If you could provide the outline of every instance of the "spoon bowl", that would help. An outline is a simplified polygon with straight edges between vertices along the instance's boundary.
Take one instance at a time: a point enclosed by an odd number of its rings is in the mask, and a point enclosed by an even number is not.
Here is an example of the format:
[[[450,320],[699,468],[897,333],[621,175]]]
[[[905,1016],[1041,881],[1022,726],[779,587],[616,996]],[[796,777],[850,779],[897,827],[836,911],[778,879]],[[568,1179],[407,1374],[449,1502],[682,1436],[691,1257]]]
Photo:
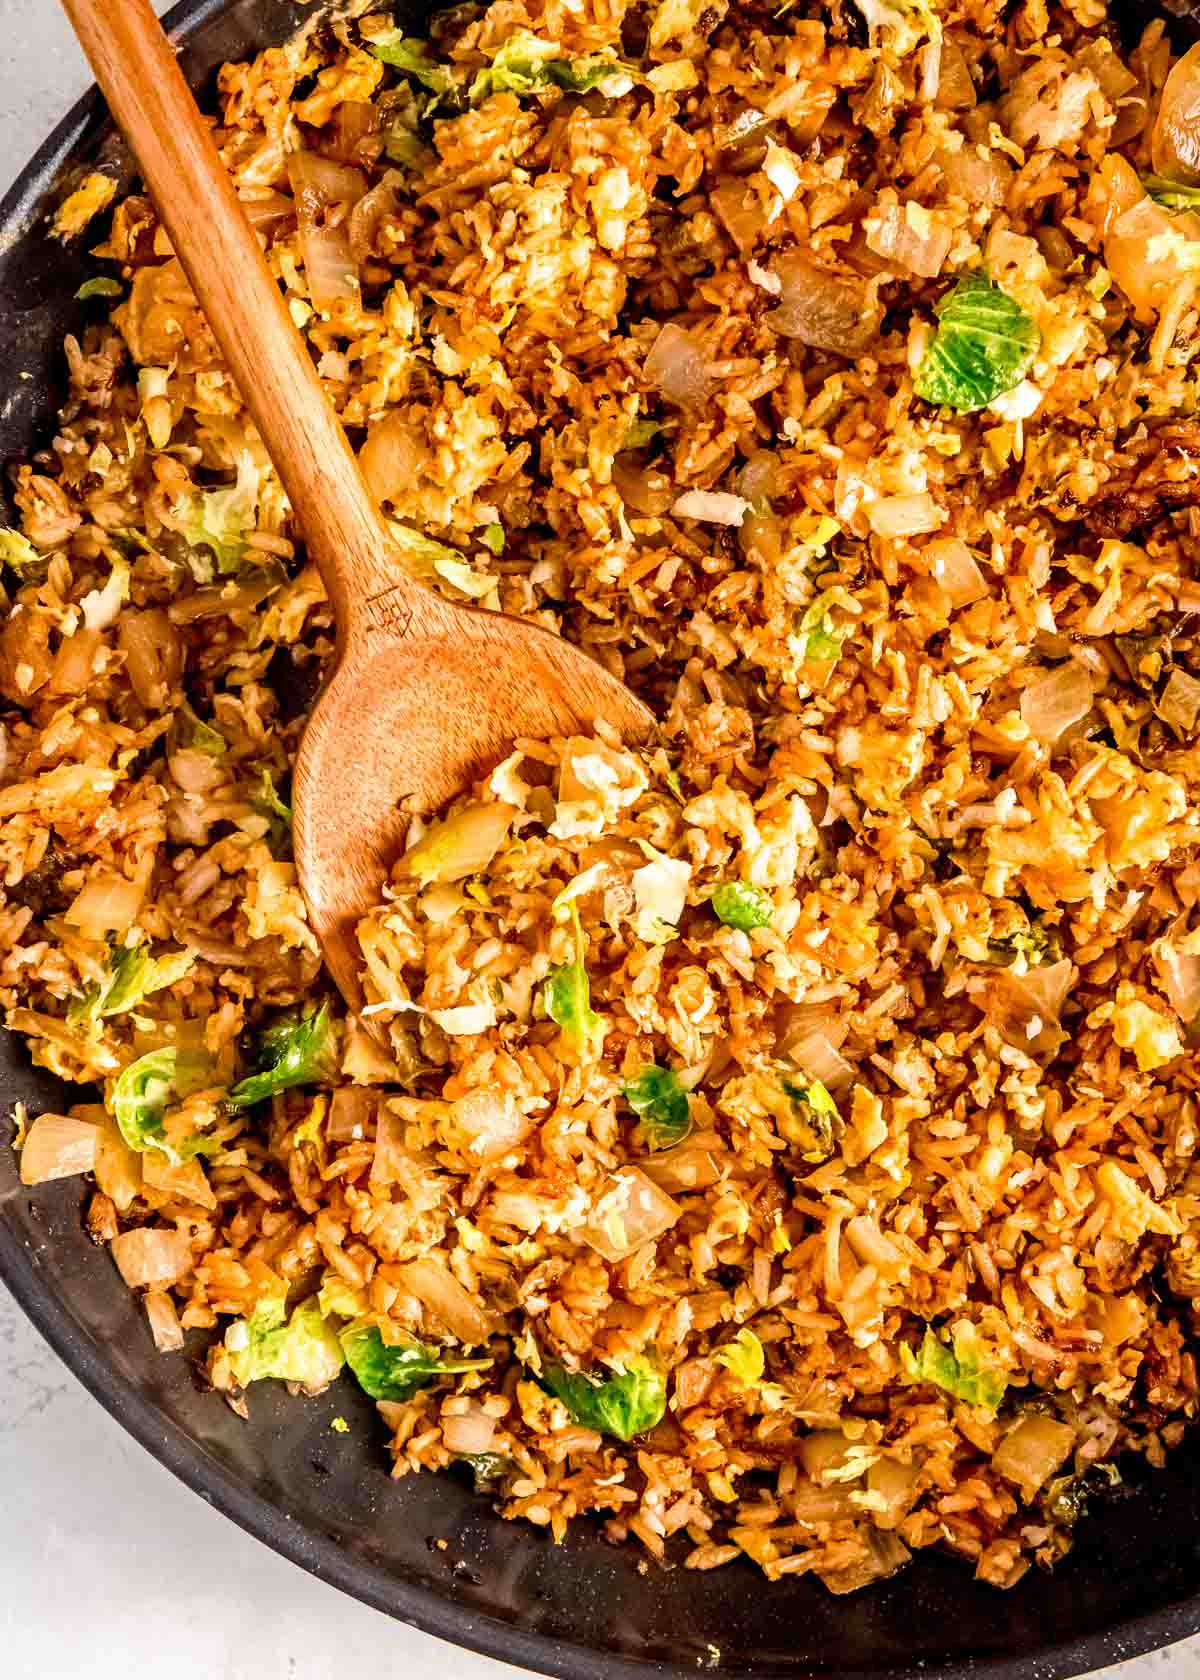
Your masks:
[[[443,600],[410,575],[370,490],[170,47],[148,0],[62,0],[115,119],[122,129],[206,318],[285,489],[334,608],[338,645],[335,669],[305,731],[293,781],[294,841],[300,884],[328,969],[352,1010],[362,1006],[355,925],[377,898],[414,814],[434,812],[518,740],[591,730],[603,720],[631,744],[653,729],[651,713],[596,661],[539,626]]]
[[[455,606],[404,580],[367,604],[306,727],[296,765],[293,790],[295,854],[310,920],[333,978],[352,1009],[362,1005],[356,925],[378,896],[413,816],[432,814],[503,756],[516,740],[592,731],[599,719],[617,727],[628,742],[647,737],[653,727],[652,715],[603,666],[548,631],[498,613]]]

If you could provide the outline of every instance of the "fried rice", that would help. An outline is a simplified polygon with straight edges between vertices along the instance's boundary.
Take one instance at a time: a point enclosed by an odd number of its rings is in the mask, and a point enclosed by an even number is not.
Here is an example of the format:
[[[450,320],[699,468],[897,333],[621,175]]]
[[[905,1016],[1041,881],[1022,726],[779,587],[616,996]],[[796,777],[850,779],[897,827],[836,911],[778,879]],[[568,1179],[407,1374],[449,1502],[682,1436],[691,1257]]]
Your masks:
[[[157,1347],[193,1358],[237,1410],[272,1378],[302,1393],[357,1379],[376,1400],[396,1477],[464,1462],[502,1513],[562,1536],[576,1516],[694,1570],[749,1557],[771,1578],[812,1571],[837,1594],[889,1576],[923,1546],[947,1547],[1001,1588],[1062,1557],[1087,1502],[1109,1498],[1139,1458],[1158,1468],[1197,1410],[1193,1303],[1200,1295],[1195,1026],[1200,1009],[1200,493],[1195,352],[1200,345],[1200,69],[1155,23],[1123,43],[1098,0],[748,3],[499,0],[435,15],[427,43],[361,6],[221,74],[217,142],[408,566],[451,597],[534,619],[591,652],[655,708],[661,735],[640,754],[605,735],[522,743],[447,813],[416,819],[382,901],[360,927],[366,1010],[349,1020],[323,972],[290,859],[288,768],[332,648],[332,614],[279,485],[149,200],[132,192],[81,235],[112,184],[93,176],[61,207],[59,236],[88,238],[96,269],[65,347],[71,387],[54,442],[14,472],[18,521],[3,543],[0,999],[36,1063],[93,1090],[65,1114],[15,1117],[25,1183],[90,1172],[86,1222],[141,1299]]]

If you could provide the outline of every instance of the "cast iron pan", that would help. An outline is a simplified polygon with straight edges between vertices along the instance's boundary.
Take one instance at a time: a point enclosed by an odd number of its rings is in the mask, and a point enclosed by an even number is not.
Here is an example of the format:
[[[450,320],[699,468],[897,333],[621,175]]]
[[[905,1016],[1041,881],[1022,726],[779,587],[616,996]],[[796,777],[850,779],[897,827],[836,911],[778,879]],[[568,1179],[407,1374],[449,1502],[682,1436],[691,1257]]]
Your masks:
[[[748,1677],[842,1676],[846,1680],[1060,1680],[1162,1645],[1200,1630],[1200,1434],[1172,1458],[1169,1472],[1141,1477],[1133,1492],[1084,1528],[1074,1554],[1052,1576],[1034,1572],[1011,1594],[985,1588],[958,1562],[925,1552],[897,1578],[851,1597],[833,1598],[814,1580],[791,1578],[771,1588],[747,1564],[704,1575],[649,1565],[634,1550],[614,1550],[585,1524],[560,1548],[529,1527],[507,1524],[453,1475],[388,1479],[382,1429],[366,1396],[344,1380],[316,1402],[294,1401],[273,1384],[255,1390],[249,1423],[194,1383],[187,1359],[156,1354],[144,1320],[107,1256],[84,1236],[77,1180],[24,1190],[8,1149],[0,1145],[0,1274],[48,1341],[111,1414],[197,1493],[292,1561],[377,1608],[449,1641],[543,1673],[583,1680],[683,1677],[708,1669]],[[66,118],[0,205],[0,459],[16,457],[48,439],[63,386],[62,337],[81,317],[73,296],[88,270],[87,255],[47,242],[44,217],[82,163],[122,157],[94,91]],[[310,11],[291,0],[185,0],[170,18],[195,85],[206,85],[215,65],[284,38]],[[71,1100],[54,1079],[31,1068],[18,1040],[0,1034],[0,1115],[20,1098],[36,1112]],[[349,1435],[330,1432],[338,1413],[352,1422]]]

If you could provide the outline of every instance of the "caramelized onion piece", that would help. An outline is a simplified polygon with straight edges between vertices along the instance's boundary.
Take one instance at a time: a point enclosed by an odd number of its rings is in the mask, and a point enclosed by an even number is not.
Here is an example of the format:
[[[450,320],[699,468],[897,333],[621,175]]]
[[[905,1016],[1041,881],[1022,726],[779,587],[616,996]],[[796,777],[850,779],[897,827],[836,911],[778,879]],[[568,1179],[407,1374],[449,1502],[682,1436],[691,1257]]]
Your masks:
[[[842,279],[812,265],[800,252],[789,252],[775,259],[772,270],[781,282],[780,305],[767,318],[774,331],[785,337],[795,338],[810,347],[853,357],[861,353],[874,337],[879,319],[869,301],[868,287],[863,283]]]
[[[88,1120],[55,1113],[43,1113],[32,1122],[20,1152],[20,1180],[25,1185],[35,1185],[88,1172],[94,1169],[99,1134],[97,1127]]]
[[[686,330],[673,323],[668,323],[661,330],[647,357],[643,370],[646,381],[657,388],[667,400],[682,408],[697,409],[707,400],[711,387],[705,356],[701,348]]]
[[[1187,183],[1200,182],[1200,42],[1196,42],[1176,63],[1165,82],[1151,141],[1153,170],[1156,174]]]
[[[1026,688],[1021,695],[1020,714],[1034,736],[1044,743],[1052,746],[1067,729],[1090,711],[1094,697],[1090,678],[1081,665],[1071,659]]]

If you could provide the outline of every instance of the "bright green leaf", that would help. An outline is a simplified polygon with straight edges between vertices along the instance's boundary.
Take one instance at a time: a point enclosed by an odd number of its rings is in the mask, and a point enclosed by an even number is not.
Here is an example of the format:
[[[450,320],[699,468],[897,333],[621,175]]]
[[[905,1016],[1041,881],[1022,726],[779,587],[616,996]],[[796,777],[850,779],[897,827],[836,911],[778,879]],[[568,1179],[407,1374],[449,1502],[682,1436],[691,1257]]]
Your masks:
[[[71,1025],[89,1024],[133,1010],[147,996],[173,985],[190,971],[195,961],[194,954],[188,951],[170,953],[158,958],[152,957],[148,946],[116,946],[108,959],[106,979],[73,1003],[68,1011],[68,1020]]]
[[[653,1151],[668,1148],[680,1142],[687,1136],[691,1126],[688,1094],[677,1074],[671,1069],[650,1063],[623,1086],[624,1098],[638,1115],[647,1144]]]
[[[915,393],[929,403],[966,412],[978,411],[1020,383],[1036,355],[1040,342],[1039,328],[1023,308],[980,270],[963,276],[935,307],[940,325],[921,362],[914,382]]]
[[[440,96],[453,92],[454,84],[449,70],[429,57],[429,42],[405,36],[401,30],[396,29],[366,42],[371,53],[384,63],[417,81],[432,92]]]
[[[903,1371],[910,1381],[930,1383],[971,1406],[977,1406],[994,1413],[1002,1402],[1008,1383],[1007,1376],[1001,1371],[987,1368],[980,1360],[975,1329],[968,1321],[960,1321],[954,1328],[952,1347],[940,1341],[931,1329],[927,1329],[918,1354],[902,1342],[899,1350]]]
[[[498,556],[503,553],[505,546],[505,533],[503,525],[499,523],[493,523],[486,526],[481,535],[481,541],[494,555]]]
[[[0,528],[0,560],[12,570],[22,585],[42,582],[46,577],[50,557],[40,554],[23,534],[8,528]]]
[[[541,1380],[544,1387],[564,1403],[576,1422],[627,1442],[651,1429],[661,1420],[666,1408],[666,1386],[663,1376],[645,1358],[628,1361],[625,1371],[601,1381],[582,1373],[570,1373],[556,1365],[544,1369]]]
[[[769,894],[751,883],[738,880],[728,880],[720,883],[715,889],[710,900],[714,913],[723,924],[745,931],[767,927],[772,921],[774,906]]]
[[[574,929],[576,954],[573,962],[550,968],[543,989],[543,998],[547,1014],[562,1029],[563,1035],[580,1052],[594,1056],[599,1054],[604,1035],[604,1024],[590,1006],[590,985],[584,961],[586,946],[576,902],[572,900],[568,906]]]
[[[345,1360],[336,1329],[325,1320],[315,1299],[304,1302],[287,1318],[284,1298],[279,1295],[261,1303],[247,1321],[231,1326],[224,1341],[235,1380],[242,1386],[267,1378],[297,1383],[309,1388],[323,1387],[337,1377]]]
[[[337,1039],[335,1026],[327,1004],[322,1004],[317,1012],[301,1018],[293,1014],[282,1017],[261,1035],[253,1073],[237,1084],[228,1095],[232,1107],[247,1107],[294,1087],[330,1079],[337,1072]]]
[[[1200,186],[1183,184],[1151,173],[1140,176],[1142,186],[1153,200],[1162,207],[1174,213],[1200,210]]]
[[[385,1344],[377,1327],[351,1326],[341,1331],[341,1343],[347,1360],[359,1384],[371,1398],[381,1401],[405,1401],[437,1377],[487,1369],[495,1362],[491,1359],[455,1359],[446,1357],[441,1349],[415,1340],[393,1345]]]
[[[83,301],[98,297],[113,298],[121,296],[124,289],[120,280],[107,276],[97,276],[85,282],[75,294],[76,300]]]
[[[246,537],[257,525],[261,475],[249,451],[243,450],[239,456],[237,481],[234,485],[196,495],[189,502],[181,533],[197,560],[201,549],[207,549],[215,561],[217,573],[224,575],[237,573],[246,557]],[[200,575],[204,568],[202,561],[196,572],[201,581],[207,581]]]

